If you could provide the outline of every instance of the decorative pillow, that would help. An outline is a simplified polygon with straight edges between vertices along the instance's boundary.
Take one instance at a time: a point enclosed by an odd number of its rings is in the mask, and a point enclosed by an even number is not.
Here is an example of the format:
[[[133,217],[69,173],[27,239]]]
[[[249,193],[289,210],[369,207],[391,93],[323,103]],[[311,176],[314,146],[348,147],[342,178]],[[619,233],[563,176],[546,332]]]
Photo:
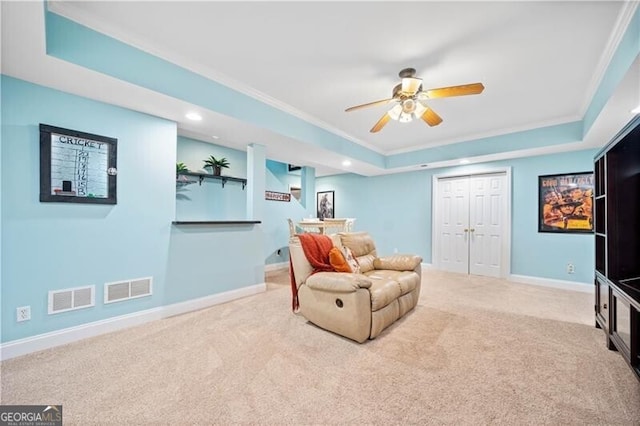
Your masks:
[[[331,265],[336,272],[348,272],[346,273],[352,272],[350,267],[345,258],[342,251],[337,247],[333,247],[329,253],[329,260]]]
[[[360,273],[360,266],[357,260],[350,249],[348,247],[344,246],[342,248],[342,253],[346,261],[350,268],[350,272],[355,273]]]

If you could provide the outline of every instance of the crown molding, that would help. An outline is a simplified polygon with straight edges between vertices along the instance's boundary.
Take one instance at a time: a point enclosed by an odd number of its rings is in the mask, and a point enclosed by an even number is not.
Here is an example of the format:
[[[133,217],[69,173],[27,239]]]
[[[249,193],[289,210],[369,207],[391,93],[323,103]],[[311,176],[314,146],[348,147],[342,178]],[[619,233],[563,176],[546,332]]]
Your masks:
[[[594,96],[604,77],[612,59],[640,3],[637,1],[625,1],[619,14],[613,30],[598,63],[593,72],[592,77],[585,91],[585,95],[581,106],[579,110],[580,116],[584,116],[592,101]]]

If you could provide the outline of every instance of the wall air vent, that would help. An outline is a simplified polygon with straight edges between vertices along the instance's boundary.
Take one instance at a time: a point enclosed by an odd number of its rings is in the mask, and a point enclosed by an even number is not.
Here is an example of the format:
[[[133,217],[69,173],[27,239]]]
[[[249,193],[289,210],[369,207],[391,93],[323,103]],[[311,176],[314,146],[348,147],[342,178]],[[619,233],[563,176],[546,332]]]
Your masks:
[[[152,295],[152,277],[147,277],[145,278],[140,278],[127,281],[106,283],[104,287],[104,302],[105,304],[127,300],[148,296]]]
[[[48,314],[55,314],[95,306],[95,286],[88,286],[57,290],[48,291]]]

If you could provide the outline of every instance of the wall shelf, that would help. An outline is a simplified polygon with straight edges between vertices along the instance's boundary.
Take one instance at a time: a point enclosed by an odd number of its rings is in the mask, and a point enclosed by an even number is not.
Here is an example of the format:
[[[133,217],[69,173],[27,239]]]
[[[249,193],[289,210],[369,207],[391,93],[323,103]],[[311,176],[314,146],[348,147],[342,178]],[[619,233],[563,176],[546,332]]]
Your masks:
[[[242,189],[244,190],[247,183],[247,179],[243,178],[234,177],[228,176],[219,176],[207,173],[189,172],[179,172],[177,176],[189,176],[198,178],[199,185],[201,185],[204,179],[220,180],[223,188],[228,181],[234,182],[238,182],[242,184]],[[190,183],[189,181],[180,181],[178,177],[177,183],[183,183],[181,184]]]

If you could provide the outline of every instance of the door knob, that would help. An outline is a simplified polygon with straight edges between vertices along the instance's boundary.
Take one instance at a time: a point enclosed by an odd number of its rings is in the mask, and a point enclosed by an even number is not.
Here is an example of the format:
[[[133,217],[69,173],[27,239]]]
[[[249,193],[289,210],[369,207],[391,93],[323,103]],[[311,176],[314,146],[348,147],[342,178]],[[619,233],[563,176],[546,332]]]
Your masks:
[[[473,228],[471,228],[470,231],[473,232],[476,230]]]
[[[464,230],[465,233],[469,231],[466,227]]]

